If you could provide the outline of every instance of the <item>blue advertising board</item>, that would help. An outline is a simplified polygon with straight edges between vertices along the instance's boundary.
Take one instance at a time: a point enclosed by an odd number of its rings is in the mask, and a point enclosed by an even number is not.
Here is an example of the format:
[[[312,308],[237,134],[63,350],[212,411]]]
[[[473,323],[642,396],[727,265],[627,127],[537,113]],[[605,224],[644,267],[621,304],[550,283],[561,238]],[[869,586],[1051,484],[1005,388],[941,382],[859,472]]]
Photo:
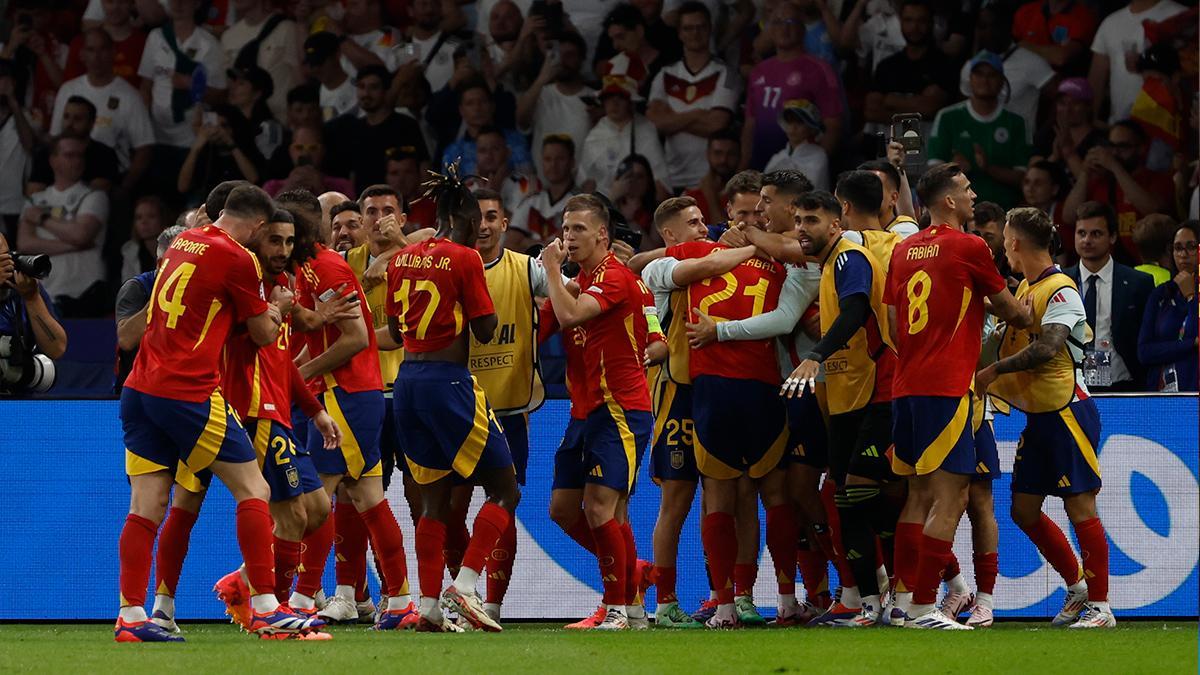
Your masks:
[[[0,522],[0,566],[9,577],[7,601],[0,606],[0,619],[101,619],[114,617],[117,606],[117,542],[129,499],[116,401],[0,401],[3,437],[0,443],[0,483],[7,504]],[[1099,455],[1105,484],[1097,503],[1110,540],[1111,600],[1118,616],[1198,616],[1198,512],[1197,399],[1192,396],[1097,398],[1103,425]],[[567,401],[553,400],[531,416],[529,476],[518,511],[519,541],[514,577],[504,611],[507,618],[555,618],[588,614],[599,599],[600,585],[595,560],[562,533],[548,517],[553,455],[567,422]],[[1061,581],[1008,516],[1010,475],[995,481],[995,505],[1000,528],[1000,573],[995,596],[998,617],[1044,617],[1054,615],[1063,600]],[[213,582],[240,563],[233,527],[233,505],[227,491],[215,483],[195,529],[177,595],[179,618],[220,618],[223,608],[210,592]],[[679,598],[690,609],[707,596],[696,508],[685,525],[678,562]],[[649,479],[644,461],[630,509],[641,558],[650,558],[650,540],[658,508],[659,490]],[[1009,471],[1023,419],[1018,415],[995,420],[1002,467]],[[411,582],[417,587],[411,523],[397,480],[387,495],[405,531]],[[776,602],[771,564],[764,550],[755,591],[757,603],[769,612]],[[972,582],[969,526],[963,521],[954,546],[968,580]],[[1049,498],[1045,509],[1075,543],[1060,502]],[[327,591],[332,591],[333,563],[326,572]]]

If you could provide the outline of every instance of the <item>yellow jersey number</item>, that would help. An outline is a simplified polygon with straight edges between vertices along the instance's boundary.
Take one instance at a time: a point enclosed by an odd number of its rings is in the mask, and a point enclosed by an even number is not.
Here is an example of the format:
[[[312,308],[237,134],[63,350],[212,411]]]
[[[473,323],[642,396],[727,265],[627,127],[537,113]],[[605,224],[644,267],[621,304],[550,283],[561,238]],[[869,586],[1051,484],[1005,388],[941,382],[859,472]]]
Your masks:
[[[719,279],[725,282],[725,286],[720,290],[705,295],[698,303],[697,312],[707,315],[717,322],[731,320],[727,317],[723,317],[710,312],[710,308],[715,304],[731,298],[737,293],[740,286],[739,281],[730,271],[719,276],[704,280],[701,284],[707,287],[712,286],[714,281]],[[755,283],[742,289],[741,294],[753,298],[751,316],[756,316],[762,314],[765,307],[767,293],[769,288],[770,280],[764,277],[760,279]]]
[[[436,285],[432,281],[403,279],[399,288],[394,294],[393,301],[401,303],[400,326],[402,331],[408,331],[406,320],[410,305],[410,294],[415,287],[415,292],[424,292],[429,294],[430,298],[426,309],[417,326],[415,335],[416,339],[424,339],[441,299],[440,293]],[[461,314],[456,313],[456,332],[461,332]]]
[[[183,262],[166,277],[158,277],[153,292],[154,301],[151,305],[151,311],[147,312],[147,321],[149,325],[155,305],[166,314],[165,326],[170,329],[175,329],[181,316],[185,313],[187,309],[183,301],[187,286],[196,269],[196,264],[189,262]],[[162,269],[169,267],[170,259],[163,259]]]

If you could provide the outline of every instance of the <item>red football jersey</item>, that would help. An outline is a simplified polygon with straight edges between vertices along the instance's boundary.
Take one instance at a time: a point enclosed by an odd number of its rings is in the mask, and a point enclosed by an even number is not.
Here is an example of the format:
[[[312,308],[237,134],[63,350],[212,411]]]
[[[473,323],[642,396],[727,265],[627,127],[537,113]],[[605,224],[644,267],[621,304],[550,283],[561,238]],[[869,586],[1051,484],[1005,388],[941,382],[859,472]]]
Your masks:
[[[482,261],[477,251],[443,238],[432,238],[403,249],[396,255],[388,269],[387,314],[399,317],[405,351],[415,353],[436,351],[448,347],[462,334],[470,320],[495,313],[486,282]]]
[[[357,293],[368,336],[368,346],[356,354],[347,362],[320,378],[314,378],[310,383],[315,393],[319,393],[336,386],[349,393],[383,389],[382,379],[378,358],[378,348],[370,310],[365,301],[366,295],[352,269],[340,255],[318,243],[316,256],[302,265],[296,277],[296,302],[308,309],[314,309],[318,299],[325,295],[327,300],[343,285],[349,290]],[[326,325],[322,329],[304,333],[310,359],[325,352],[342,334],[336,325]]]
[[[958,398],[966,394],[970,386],[981,350],[981,337],[984,318],[984,297],[998,293],[1007,285],[998,273],[988,245],[980,238],[944,225],[936,225],[907,238],[895,246],[884,293],[884,302],[896,307],[898,363],[892,387],[893,396],[942,396]]]
[[[771,311],[777,307],[786,272],[780,263],[752,257],[731,272],[688,286],[688,300],[692,322],[696,321],[697,313],[703,313],[718,321],[745,319]],[[702,375],[713,375],[736,379],[752,379],[775,385],[781,381],[776,356],[774,339],[715,342],[690,352],[689,369],[692,378]],[[707,241],[695,241],[667,248],[666,255],[681,260],[702,257],[725,246]]]
[[[651,411],[651,402],[643,364],[647,338],[647,323],[645,315],[646,289],[638,277],[610,253],[592,272],[581,271],[576,280],[581,289],[581,295],[590,295],[600,306],[602,313],[582,325],[586,379],[581,406],[585,415],[608,402],[614,402],[626,410]]]
[[[260,267],[255,256],[220,228],[211,225],[180,233],[160,262],[147,313],[147,327],[125,386],[150,395],[190,402],[204,402],[220,384],[222,350],[234,325],[267,311]]]
[[[587,373],[584,355],[584,332],[580,326],[562,332],[561,336],[565,358],[565,382],[571,403],[570,418],[584,420],[589,412],[583,409],[589,404],[586,393]],[[552,303],[548,300],[540,311],[539,344],[561,328],[553,311]]]
[[[290,428],[291,384],[292,359],[290,346],[291,334],[290,317],[285,317],[277,341],[259,348],[246,331],[234,331],[226,345],[222,384],[222,391],[227,401],[242,419],[254,418],[275,420]],[[265,290],[268,295],[274,285],[288,285],[286,275],[280,275]]]

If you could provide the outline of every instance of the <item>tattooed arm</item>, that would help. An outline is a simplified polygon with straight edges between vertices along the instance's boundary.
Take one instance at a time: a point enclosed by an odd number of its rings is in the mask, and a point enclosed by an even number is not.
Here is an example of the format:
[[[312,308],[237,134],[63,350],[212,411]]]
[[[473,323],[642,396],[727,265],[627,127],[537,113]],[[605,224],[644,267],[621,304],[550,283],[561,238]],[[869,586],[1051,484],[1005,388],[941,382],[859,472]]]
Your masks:
[[[1039,338],[1024,349],[981,370],[976,375],[976,384],[982,390],[987,388],[999,375],[1030,370],[1049,361],[1062,349],[1070,334],[1071,327],[1063,324],[1046,324]]]

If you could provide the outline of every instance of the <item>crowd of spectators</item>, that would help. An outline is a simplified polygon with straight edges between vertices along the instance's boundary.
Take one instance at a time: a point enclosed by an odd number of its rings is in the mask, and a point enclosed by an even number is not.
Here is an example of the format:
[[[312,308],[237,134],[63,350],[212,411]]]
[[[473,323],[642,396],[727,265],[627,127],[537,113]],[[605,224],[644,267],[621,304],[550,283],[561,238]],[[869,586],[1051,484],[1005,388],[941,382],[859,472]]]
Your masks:
[[[566,198],[581,191],[604,191],[650,247],[659,244],[650,216],[661,199],[683,192],[696,198],[711,225],[747,219],[753,197],[740,170],[799,169],[820,189],[864,161],[877,160],[892,205],[921,219],[908,187],[932,162],[960,163],[979,197],[977,227],[1003,263],[1001,231],[1005,209],[1027,204],[1046,210],[1059,227],[1062,263],[1080,283],[1099,340],[1112,344],[1112,387],[1149,389],[1196,388],[1197,48],[1197,10],[1170,0],[767,0],[110,0],[15,0],[7,4],[0,51],[0,230],[15,251],[50,254],[55,269],[43,285],[58,315],[71,318],[111,316],[115,288],[154,266],[157,235],[181,219],[221,180],[248,179],[273,194],[297,188],[356,196],[371,185],[390,184],[410,202],[409,229],[433,225],[430,205],[417,199],[423,172],[460,160],[463,171],[502,195],[510,223],[505,245],[524,250],[555,238]],[[887,157],[893,138],[906,148]]]

